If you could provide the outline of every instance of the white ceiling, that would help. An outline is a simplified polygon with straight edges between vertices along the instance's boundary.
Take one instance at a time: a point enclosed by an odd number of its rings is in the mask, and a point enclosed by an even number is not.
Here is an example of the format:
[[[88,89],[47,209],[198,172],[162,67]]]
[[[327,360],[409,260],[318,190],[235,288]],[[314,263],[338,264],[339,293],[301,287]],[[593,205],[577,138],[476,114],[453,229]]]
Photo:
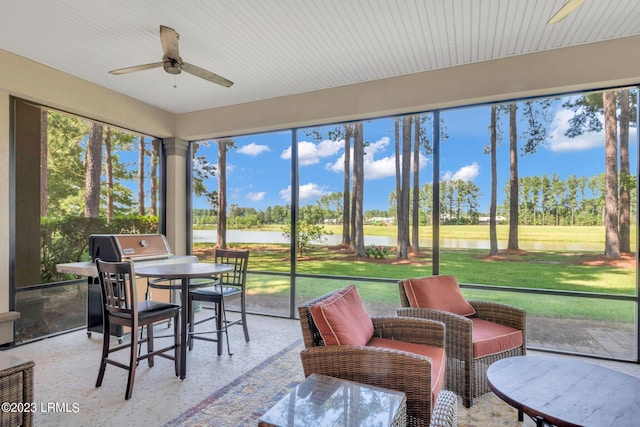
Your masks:
[[[567,0],[171,0],[64,0],[46,1],[0,0],[0,48],[68,73],[174,113],[181,113],[283,96],[378,79],[640,34],[640,6],[638,0],[587,0],[574,12],[558,24],[547,26],[546,22]],[[223,76],[236,83],[230,88],[224,88],[183,72],[177,76],[168,74],[161,68],[117,76],[108,74],[109,70],[162,61],[159,25],[172,26],[180,35],[180,54],[183,60]]]

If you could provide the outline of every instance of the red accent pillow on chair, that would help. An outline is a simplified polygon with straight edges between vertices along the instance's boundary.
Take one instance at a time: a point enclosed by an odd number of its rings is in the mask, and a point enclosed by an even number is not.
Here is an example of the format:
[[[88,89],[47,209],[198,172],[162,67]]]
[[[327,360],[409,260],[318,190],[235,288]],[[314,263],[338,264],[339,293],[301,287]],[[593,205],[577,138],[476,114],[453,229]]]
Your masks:
[[[411,307],[421,307],[434,309],[449,312],[463,316],[470,316],[475,314],[475,310],[467,301],[462,294],[458,283],[454,275],[444,275],[442,276],[435,276],[413,279],[407,279],[403,281],[403,286]]]
[[[337,291],[330,297],[310,307],[311,315],[326,345],[355,345],[362,346],[366,345],[373,335],[374,329],[371,319],[365,310],[362,301],[355,285],[351,285],[341,290]]]

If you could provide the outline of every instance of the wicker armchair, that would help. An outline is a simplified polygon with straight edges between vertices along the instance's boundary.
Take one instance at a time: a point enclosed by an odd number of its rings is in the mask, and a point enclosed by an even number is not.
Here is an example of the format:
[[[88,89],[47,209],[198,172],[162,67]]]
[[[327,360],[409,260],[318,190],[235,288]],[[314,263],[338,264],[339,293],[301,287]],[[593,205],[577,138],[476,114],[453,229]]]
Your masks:
[[[301,358],[305,377],[315,373],[353,381],[370,385],[404,392],[407,398],[407,426],[429,426],[432,411],[431,366],[431,358],[424,356],[394,349],[366,346],[340,345],[326,346],[312,317],[310,307],[332,295],[328,294],[308,302],[298,307],[300,321],[305,348],[301,353]],[[441,322],[393,317],[373,317],[372,319],[374,330],[374,337],[387,338],[395,340],[444,348],[444,326]],[[451,413],[449,405],[442,413]],[[438,424],[444,426],[448,424]]]
[[[439,394],[434,408],[431,414],[430,427],[458,427],[458,400],[456,394],[448,390],[442,390]]]
[[[439,310],[421,307],[409,307],[409,301],[403,285],[404,280],[398,283],[401,307],[397,311],[397,315],[401,317],[420,318],[434,320],[442,322],[446,325],[446,344],[447,366],[445,387],[461,396],[465,407],[470,408],[473,403],[473,399],[490,391],[487,381],[486,374],[487,369],[493,362],[508,357],[526,355],[526,314],[525,310],[509,305],[487,301],[467,300],[475,311],[474,317],[520,330],[522,334],[522,345],[499,352],[480,357],[474,357],[472,337],[472,322],[471,318]]]

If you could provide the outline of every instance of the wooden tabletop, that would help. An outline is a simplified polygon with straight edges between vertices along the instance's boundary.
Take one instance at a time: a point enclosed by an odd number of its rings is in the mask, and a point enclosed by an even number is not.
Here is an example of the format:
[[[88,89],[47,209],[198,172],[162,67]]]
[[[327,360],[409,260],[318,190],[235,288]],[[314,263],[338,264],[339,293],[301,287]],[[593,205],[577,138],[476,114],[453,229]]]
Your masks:
[[[492,364],[487,371],[487,377],[490,389],[504,401],[538,421],[538,425],[545,423],[563,427],[584,426],[602,427],[637,426],[640,419],[640,379],[608,368],[575,360],[556,357],[528,356],[520,356],[500,360]]]

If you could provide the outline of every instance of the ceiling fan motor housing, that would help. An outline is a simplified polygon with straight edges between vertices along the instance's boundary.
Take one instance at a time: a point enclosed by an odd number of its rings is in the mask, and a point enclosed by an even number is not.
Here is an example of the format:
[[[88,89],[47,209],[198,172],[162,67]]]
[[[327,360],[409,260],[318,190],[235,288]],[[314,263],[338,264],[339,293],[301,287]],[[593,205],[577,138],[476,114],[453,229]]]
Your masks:
[[[182,70],[180,61],[170,58],[164,57],[163,60],[163,67],[166,72],[172,74],[180,74]]]

